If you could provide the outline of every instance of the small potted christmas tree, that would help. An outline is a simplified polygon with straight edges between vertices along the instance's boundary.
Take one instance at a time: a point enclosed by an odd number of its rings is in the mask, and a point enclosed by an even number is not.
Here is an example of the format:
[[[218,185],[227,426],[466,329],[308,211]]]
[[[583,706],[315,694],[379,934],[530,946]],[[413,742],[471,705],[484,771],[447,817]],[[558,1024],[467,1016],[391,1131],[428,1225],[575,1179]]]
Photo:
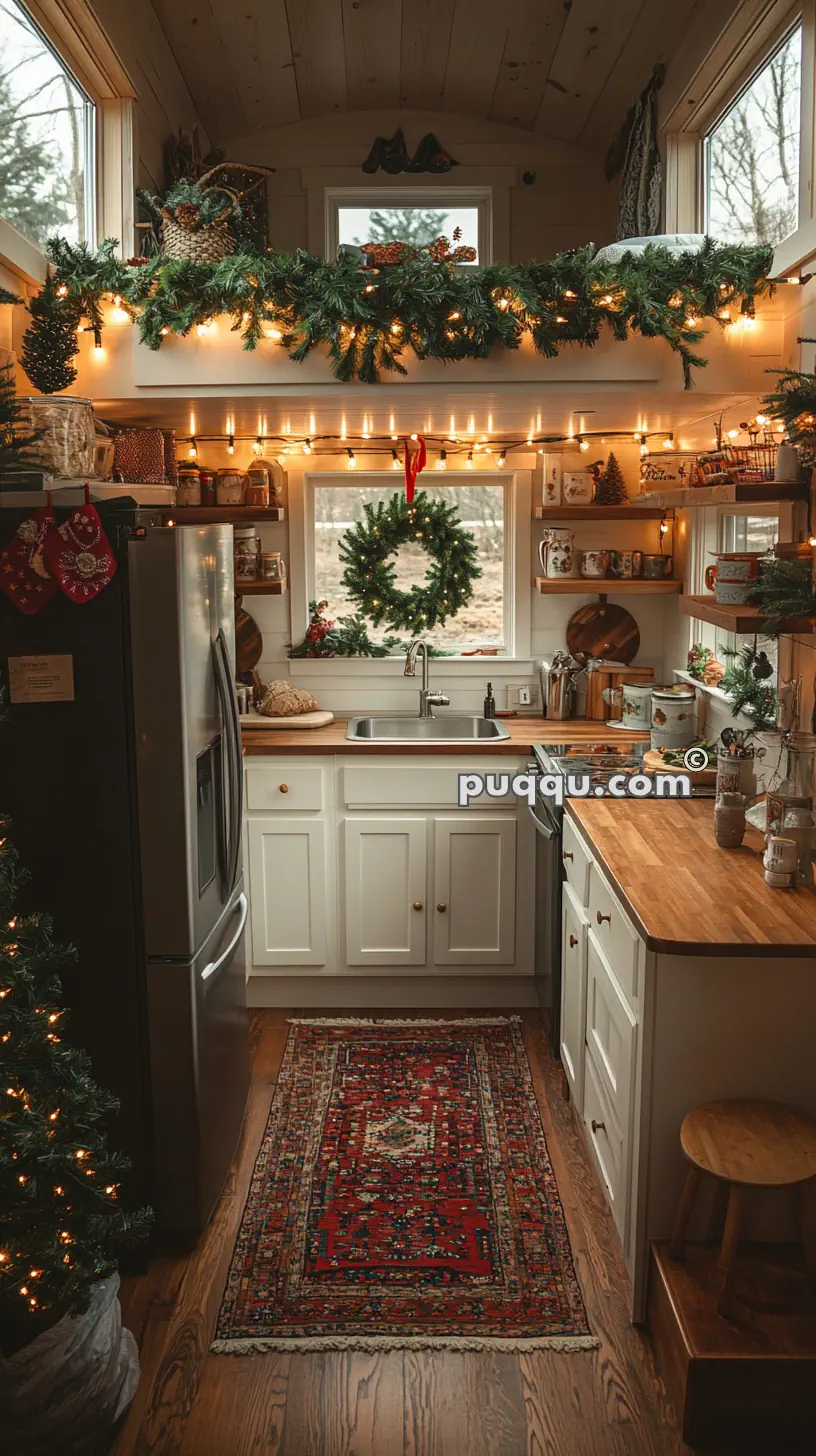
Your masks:
[[[596,481],[595,504],[608,505],[624,504],[629,499],[625,482],[621,468],[614,453],[610,452],[605,468]]]
[[[87,1056],[66,1039],[58,968],[74,959],[72,949],[54,942],[50,916],[20,911],[17,901],[26,877],[10,839],[10,824],[0,816],[0,1279],[0,1405],[6,1449],[20,1456],[52,1450],[66,1456],[91,1456],[101,1450],[130,1401],[138,1381],[138,1356],[132,1335],[121,1327],[116,1251],[145,1237],[152,1217],[149,1210],[128,1214],[119,1203],[120,1184],[128,1162],[108,1150],[105,1125],[118,1103],[95,1084]]]

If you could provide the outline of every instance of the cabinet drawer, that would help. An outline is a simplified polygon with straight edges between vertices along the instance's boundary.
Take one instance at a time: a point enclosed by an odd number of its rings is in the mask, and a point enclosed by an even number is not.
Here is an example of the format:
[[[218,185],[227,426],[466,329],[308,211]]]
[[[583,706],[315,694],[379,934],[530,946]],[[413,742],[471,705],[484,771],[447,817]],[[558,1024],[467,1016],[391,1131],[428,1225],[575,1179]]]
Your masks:
[[[459,806],[459,775],[464,772],[487,773],[508,777],[508,794],[500,796],[482,795],[470,805],[478,804],[479,810],[497,808],[516,808],[517,801],[511,790],[512,778],[520,769],[514,761],[499,757],[487,766],[480,760],[470,763],[466,760],[453,758],[445,765],[430,765],[420,760],[392,757],[387,764],[368,761],[364,764],[343,766],[341,782],[341,802],[350,808],[386,809],[393,807],[435,807],[454,808]]]
[[[587,906],[589,902],[589,894],[591,858],[567,814],[563,817],[562,858],[567,880],[581,906]]]
[[[626,1243],[627,1146],[602,1087],[592,1055],[588,1053],[585,1065],[584,1092],[584,1120],[587,1138],[600,1174],[603,1188],[621,1238]]]
[[[587,979],[586,1042],[619,1126],[626,1131],[629,1125],[635,1060],[637,1027],[634,1015],[606,964],[595,937],[594,930],[590,925],[588,938]]]
[[[607,960],[622,989],[630,999],[638,995],[637,978],[639,939],[635,930],[597,866],[593,863],[590,878],[589,903],[589,924],[603,950]]]
[[[278,810],[290,813],[294,811],[320,811],[324,805],[323,770],[320,766],[293,766],[282,762],[273,767],[269,765],[246,767],[246,806],[249,811],[263,811]]]
[[[560,1055],[571,1091],[573,1102],[578,1112],[582,1112],[585,1050],[587,953],[587,928],[583,912],[570,888],[567,884],[563,889],[562,914],[562,976],[560,1030]]]

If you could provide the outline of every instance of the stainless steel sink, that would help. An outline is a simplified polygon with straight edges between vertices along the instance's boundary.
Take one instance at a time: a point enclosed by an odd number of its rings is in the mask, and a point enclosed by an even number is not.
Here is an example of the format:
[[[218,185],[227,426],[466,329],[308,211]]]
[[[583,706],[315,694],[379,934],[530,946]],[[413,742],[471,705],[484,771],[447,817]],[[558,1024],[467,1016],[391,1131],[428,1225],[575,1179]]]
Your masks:
[[[444,715],[430,718],[404,716],[390,717],[360,717],[349,720],[346,738],[352,741],[403,742],[489,742],[509,739],[510,734],[500,721],[473,716]]]

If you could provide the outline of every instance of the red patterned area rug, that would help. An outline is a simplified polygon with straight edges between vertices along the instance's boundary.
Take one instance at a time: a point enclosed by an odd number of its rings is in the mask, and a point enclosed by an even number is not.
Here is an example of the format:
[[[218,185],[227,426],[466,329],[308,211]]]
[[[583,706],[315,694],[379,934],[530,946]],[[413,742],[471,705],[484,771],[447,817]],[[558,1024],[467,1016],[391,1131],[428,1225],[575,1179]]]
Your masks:
[[[237,1240],[212,1350],[222,1353],[250,1353],[265,1350],[432,1348],[577,1351],[597,1346],[588,1324],[517,1017],[438,1021],[294,1020]]]

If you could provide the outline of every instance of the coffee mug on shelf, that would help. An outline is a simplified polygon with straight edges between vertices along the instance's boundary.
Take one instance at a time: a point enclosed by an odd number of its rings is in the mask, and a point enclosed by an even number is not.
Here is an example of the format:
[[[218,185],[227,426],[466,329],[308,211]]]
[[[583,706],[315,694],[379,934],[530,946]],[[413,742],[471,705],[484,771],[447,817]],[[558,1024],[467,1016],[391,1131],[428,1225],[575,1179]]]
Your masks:
[[[707,589],[714,592],[716,601],[723,604],[740,605],[751,601],[754,585],[759,574],[762,553],[742,552],[738,553],[715,553],[716,558],[715,563],[709,565],[705,571],[705,584]]]
[[[619,579],[630,579],[640,576],[642,569],[642,552],[630,550],[613,550],[610,554],[610,564],[613,575]]]
[[[642,553],[642,575],[644,579],[655,580],[670,578],[672,574],[673,560],[671,555],[652,553]]]
[[[562,500],[565,505],[589,504],[593,501],[595,490],[595,479],[592,473],[588,471],[564,471],[562,478]]]
[[[582,577],[595,579],[604,577],[609,567],[610,552],[604,550],[585,550],[580,552],[580,569]]]

